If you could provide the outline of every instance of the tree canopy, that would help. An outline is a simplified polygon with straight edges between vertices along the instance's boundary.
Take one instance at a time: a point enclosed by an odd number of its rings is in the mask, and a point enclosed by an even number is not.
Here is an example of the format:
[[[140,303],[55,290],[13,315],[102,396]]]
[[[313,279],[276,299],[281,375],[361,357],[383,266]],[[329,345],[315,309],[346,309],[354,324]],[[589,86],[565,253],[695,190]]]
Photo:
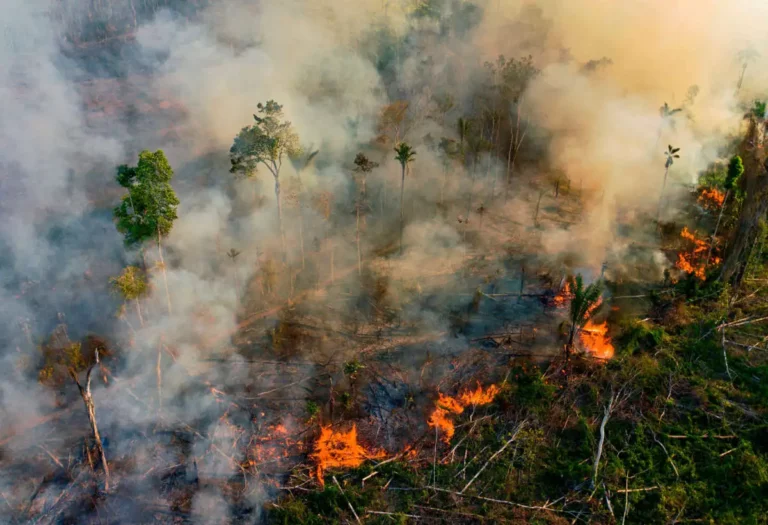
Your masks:
[[[114,209],[114,214],[118,231],[124,234],[126,244],[130,246],[142,243],[149,239],[168,236],[177,217],[177,209],[179,201],[170,183],[174,173],[162,150],[156,152],[144,151],[140,152],[137,166],[121,165],[117,171],[117,182],[129,191],[123,198],[119,206]]]

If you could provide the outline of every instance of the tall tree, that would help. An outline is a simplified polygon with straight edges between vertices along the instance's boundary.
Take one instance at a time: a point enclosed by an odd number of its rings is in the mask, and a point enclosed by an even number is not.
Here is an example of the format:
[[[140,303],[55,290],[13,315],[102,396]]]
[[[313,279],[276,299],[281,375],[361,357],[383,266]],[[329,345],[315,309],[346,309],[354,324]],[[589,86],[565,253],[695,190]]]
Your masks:
[[[304,210],[305,206],[304,195],[304,187],[302,178],[302,174],[312,163],[315,158],[318,154],[320,150],[315,150],[300,148],[299,151],[295,151],[289,157],[296,173],[298,184],[298,188],[297,197],[299,213],[299,232],[302,270],[305,268],[305,253],[304,230]]]
[[[584,326],[587,322],[596,308],[601,303],[602,287],[601,281],[597,281],[585,287],[581,275],[577,275],[575,279],[571,279],[570,288],[573,295],[570,306],[569,319],[571,324],[566,349],[566,361],[568,361],[572,352],[575,336]]]
[[[133,301],[139,321],[141,326],[144,327],[144,322],[140,300],[149,292],[149,287],[146,278],[141,269],[135,266],[127,266],[119,276],[110,279],[113,289],[122,296],[125,301]]]
[[[668,145],[668,149],[665,153],[666,158],[665,165],[665,169],[663,182],[661,190],[660,198],[657,213],[657,222],[660,221],[662,207],[664,200],[664,194],[668,176],[669,169],[673,164],[675,159],[679,158],[681,157],[677,154],[680,150],[680,148],[674,148],[670,145]]]
[[[721,272],[721,279],[730,283],[737,288],[743,280],[749,257],[749,250],[758,234],[760,229],[760,222],[765,219],[768,208],[768,168],[763,150],[764,132],[764,120],[753,114],[749,116],[749,129],[741,148],[741,156],[743,160],[744,172],[739,185],[745,194],[744,201],[741,207],[736,227],[731,236]]]
[[[97,365],[101,366],[101,357],[106,350],[95,337],[88,338],[87,352],[83,352],[83,344],[79,342],[71,342],[67,332],[66,325],[62,324],[55,329],[48,342],[41,347],[44,363],[39,375],[40,381],[44,383],[57,386],[63,384],[67,376],[73,380],[77,387],[85,406],[89,421],[93,444],[96,451],[104,473],[104,489],[109,491],[110,477],[110,471],[98,425],[95,406],[91,390],[92,372]],[[85,371],[85,380],[81,382],[80,377]],[[88,454],[90,460],[90,446]]]
[[[414,149],[405,142],[402,142],[393,150],[397,153],[395,159],[401,164],[401,181],[400,204],[400,245],[399,250],[402,255],[403,243],[404,217],[404,188],[406,171],[415,157],[416,153]]]
[[[741,157],[737,155],[732,157],[728,165],[727,174],[724,186],[726,192],[719,212],[718,217],[706,258],[705,267],[709,264],[713,248],[724,211],[731,193],[737,185],[744,171],[744,167]]]
[[[151,239],[156,239],[159,258],[159,265],[162,270],[166,294],[168,313],[172,313],[171,299],[168,287],[167,274],[163,256],[162,244],[163,238],[169,234],[176,219],[179,201],[170,183],[174,173],[162,150],[153,153],[145,150],[140,153],[137,166],[131,167],[124,165],[117,168],[117,182],[128,190],[121,203],[114,211],[117,228],[125,237],[125,243],[130,246],[139,245]]]
[[[761,55],[751,47],[749,47],[742,50],[737,54],[737,58],[741,65],[741,70],[739,78],[737,85],[737,92],[739,92],[742,87],[746,71],[750,63],[756,60]]]
[[[358,153],[354,160],[355,167],[353,172],[357,175],[358,181],[358,196],[355,203],[356,225],[356,237],[358,264],[358,273],[362,276],[362,264],[361,245],[360,230],[361,212],[364,213],[368,209],[367,196],[367,177],[379,164],[372,161],[363,153]]]
[[[230,150],[231,172],[249,177],[255,174],[259,165],[264,165],[274,178],[277,209],[278,226],[284,263],[287,259],[286,245],[282,219],[282,209],[280,175],[283,160],[287,156],[296,156],[299,152],[299,137],[295,132],[290,121],[284,120],[283,107],[273,100],[269,100],[264,104],[260,103],[256,106],[260,115],[253,115],[255,122],[252,126],[244,127],[236,137]]]

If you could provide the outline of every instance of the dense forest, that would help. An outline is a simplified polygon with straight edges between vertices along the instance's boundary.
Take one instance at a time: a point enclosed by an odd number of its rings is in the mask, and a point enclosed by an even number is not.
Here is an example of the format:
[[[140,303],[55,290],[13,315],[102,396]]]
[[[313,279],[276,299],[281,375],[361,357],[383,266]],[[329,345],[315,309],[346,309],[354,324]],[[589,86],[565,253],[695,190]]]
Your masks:
[[[285,0],[50,0],[34,4],[11,0],[0,50],[0,225],[0,520],[4,523],[299,523],[667,523],[768,524],[768,77],[767,7],[750,0],[703,6],[697,2],[562,0]]]

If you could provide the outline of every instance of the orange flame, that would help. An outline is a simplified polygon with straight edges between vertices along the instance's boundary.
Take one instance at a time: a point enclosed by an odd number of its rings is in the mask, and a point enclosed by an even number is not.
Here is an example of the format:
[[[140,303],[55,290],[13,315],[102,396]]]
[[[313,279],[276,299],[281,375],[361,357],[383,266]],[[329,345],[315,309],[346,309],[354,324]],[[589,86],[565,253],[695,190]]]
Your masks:
[[[319,483],[324,486],[324,471],[331,468],[353,468],[359,466],[367,459],[372,459],[384,457],[384,452],[369,453],[358,443],[356,424],[347,432],[342,431],[334,432],[330,426],[322,426],[320,435],[315,446],[315,450],[310,456],[318,463],[316,472]]]
[[[614,356],[615,350],[610,338],[607,335],[608,327],[607,322],[597,324],[589,320],[582,329],[579,335],[581,342],[589,353],[600,359],[610,359]]]
[[[476,406],[490,404],[501,389],[497,385],[491,385],[485,391],[479,383],[475,390],[465,390],[456,398],[440,393],[436,403],[436,407],[428,420],[428,426],[435,428],[443,433],[443,440],[448,444],[455,433],[455,426],[450,416],[461,414],[467,406],[473,405]]]
[[[289,448],[294,446],[301,445],[301,441],[297,442],[291,438],[287,428],[282,424],[269,427],[267,435],[256,438],[250,450],[248,465],[255,466],[267,462],[279,461],[289,456]]]
[[[722,207],[725,199],[725,195],[721,192],[715,188],[707,189],[705,188],[702,192],[697,201],[702,204],[702,206],[709,208],[718,208]]]
[[[570,282],[566,281],[564,286],[561,291],[556,294],[554,298],[554,303],[556,307],[564,307],[569,301],[573,299],[573,294],[571,291]]]
[[[683,272],[693,275],[702,280],[706,279],[706,261],[702,260],[708,250],[708,245],[705,240],[696,238],[695,234],[690,231],[686,226],[681,233],[681,237],[693,245],[689,253],[683,252],[679,252],[675,266]],[[711,262],[716,265],[722,260],[718,257],[712,257]]]

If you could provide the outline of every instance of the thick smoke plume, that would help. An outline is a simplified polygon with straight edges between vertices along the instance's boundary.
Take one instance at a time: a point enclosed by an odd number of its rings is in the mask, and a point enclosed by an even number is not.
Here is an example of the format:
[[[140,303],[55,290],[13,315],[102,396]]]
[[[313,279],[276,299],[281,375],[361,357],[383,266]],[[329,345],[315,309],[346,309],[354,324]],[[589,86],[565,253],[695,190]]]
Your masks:
[[[365,308],[384,318],[389,304],[430,343],[455,329],[445,312],[466,312],[482,279],[467,277],[468,267],[516,284],[519,262],[596,276],[606,260],[610,272],[637,278],[640,265],[659,276],[668,264],[649,225],[664,198],[663,219],[674,219],[680,199],[735,135],[747,104],[766,88],[768,6],[758,1],[696,2],[566,0],[383,2],[379,0],[200,1],[183,8],[166,1],[138,13],[122,6],[107,15],[89,1],[56,2],[11,0],[5,8],[0,55],[0,321],[3,327],[0,354],[0,447],[8,474],[0,475],[0,491],[16,504],[28,500],[44,470],[46,448],[63,457],[88,428],[73,390],[61,398],[39,383],[40,346],[57,324],[66,323],[72,341],[96,333],[121,350],[112,381],[93,386],[110,457],[133,459],[121,467],[127,492],[154,497],[165,508],[170,495],[154,493],[147,474],[157,463],[174,463],[175,434],[161,431],[142,441],[132,437],[158,429],[183,428],[191,437],[189,457],[205,458],[184,466],[187,477],[209,478],[187,511],[200,523],[236,519],[218,480],[238,475],[248,454],[236,446],[238,428],[267,424],[268,416],[235,413],[233,398],[219,393],[253,389],[252,396],[280,387],[285,375],[327,377],[329,364],[340,365],[358,355],[359,345],[340,346],[321,338],[275,364],[252,364],[268,345],[279,347],[281,321],[314,300],[300,312],[339,332],[359,322]],[[121,301],[109,288],[109,278],[143,257],[124,247],[110,215],[122,194],[114,179],[116,165],[134,162],[142,149],[164,149],[177,173],[173,184],[180,198],[179,218],[164,246],[173,315],[167,313],[161,273],[153,270],[144,328],[129,314],[117,319]],[[285,160],[282,175],[288,253],[282,265],[272,178],[266,171],[246,180],[229,173],[228,150],[240,128],[252,124],[257,102],[280,102],[307,152],[319,151],[306,169]],[[519,59],[530,55],[539,72],[515,100],[490,108],[493,78],[486,66],[500,56]],[[463,161],[448,160],[437,145],[443,137],[460,143],[456,120],[498,110],[498,130],[477,121],[469,133],[494,145]],[[367,179],[367,203],[360,242],[364,269],[359,270],[355,208],[358,196],[353,160],[361,150],[379,165]],[[418,152],[405,181],[403,251],[398,253],[401,167],[392,150],[398,141],[408,141]],[[73,37],[93,16],[114,17],[114,35],[83,42]],[[245,492],[255,522],[270,490],[260,485]],[[662,196],[666,145],[682,148]],[[300,411],[309,396],[301,383],[283,392]],[[472,345],[462,337],[431,350],[459,353]],[[507,152],[522,129],[524,137],[511,170]],[[554,184],[581,200],[559,206]],[[393,122],[385,109],[407,101],[403,117]],[[387,288],[374,307],[366,294],[383,282]],[[682,110],[672,119],[662,119],[659,108],[665,103]],[[47,485],[46,501],[55,501],[65,486]],[[738,54],[747,48],[756,51],[744,70]],[[146,246],[147,265],[157,264],[156,246]],[[510,317],[528,315],[525,305],[503,311]],[[412,369],[422,355],[397,354]],[[32,463],[35,478],[18,471],[24,461]],[[157,353],[162,371],[162,390],[156,386]],[[513,271],[498,254],[516,257]],[[637,243],[650,248],[641,257],[632,250]],[[331,293],[361,300],[330,300]]]

